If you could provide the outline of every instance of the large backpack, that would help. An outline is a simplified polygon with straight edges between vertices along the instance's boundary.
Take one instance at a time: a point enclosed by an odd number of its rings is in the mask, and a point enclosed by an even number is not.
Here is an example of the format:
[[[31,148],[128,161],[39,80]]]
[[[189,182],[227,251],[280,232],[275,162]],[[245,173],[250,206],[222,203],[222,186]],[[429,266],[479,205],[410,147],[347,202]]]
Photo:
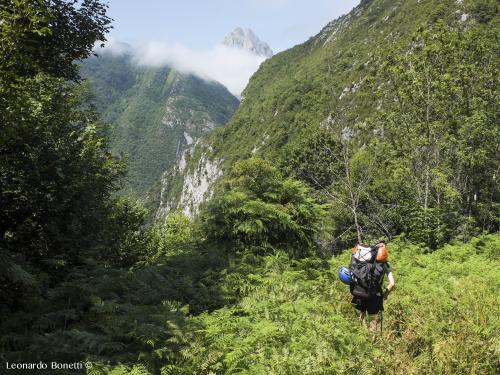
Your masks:
[[[353,296],[364,299],[373,297],[378,294],[381,295],[381,281],[384,275],[384,269],[382,264],[376,261],[378,249],[377,247],[369,248],[358,247],[352,256],[349,268],[353,282],[352,283],[350,289]]]

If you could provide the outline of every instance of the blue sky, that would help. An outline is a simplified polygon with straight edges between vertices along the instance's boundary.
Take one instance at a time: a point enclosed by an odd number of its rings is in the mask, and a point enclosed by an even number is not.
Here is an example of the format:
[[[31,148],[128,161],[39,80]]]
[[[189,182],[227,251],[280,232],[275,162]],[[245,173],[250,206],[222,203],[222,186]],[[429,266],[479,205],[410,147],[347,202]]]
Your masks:
[[[161,40],[178,43],[195,50],[201,50],[210,48],[221,41],[225,35],[238,26],[251,28],[262,40],[268,43],[275,53],[289,48],[306,40],[317,33],[328,22],[350,11],[360,0],[205,0],[182,0],[178,1],[164,0],[109,0],[109,14],[114,20],[114,30],[110,33],[113,39],[137,45],[153,40]]]

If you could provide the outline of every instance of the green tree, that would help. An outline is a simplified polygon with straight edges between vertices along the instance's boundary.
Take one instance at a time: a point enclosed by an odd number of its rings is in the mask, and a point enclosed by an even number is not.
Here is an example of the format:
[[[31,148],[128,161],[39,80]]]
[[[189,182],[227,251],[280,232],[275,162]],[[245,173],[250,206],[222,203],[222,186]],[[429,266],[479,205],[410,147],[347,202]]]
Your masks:
[[[104,7],[95,1],[85,1],[76,9],[76,2],[8,1],[1,4],[0,57],[0,108],[2,128],[0,136],[0,167],[2,214],[0,221],[2,259],[6,260],[2,275],[14,281],[14,270],[21,270],[13,264],[24,263],[43,268],[74,262],[82,250],[95,242],[101,224],[106,200],[123,168],[107,154],[107,144],[104,139],[105,129],[91,109],[84,106],[79,93],[68,79],[77,79],[76,67],[72,64],[73,59],[88,56],[95,41],[103,38],[110,20],[102,14]]]
[[[106,16],[107,6],[96,0],[69,1],[65,0],[4,0],[0,5],[0,52],[1,56],[0,69],[2,80],[18,80],[23,77],[32,77],[42,73],[71,80],[79,80],[78,68],[74,61],[83,59],[91,55],[95,42],[105,42],[105,34],[110,30],[110,18]]]
[[[182,254],[192,250],[195,242],[195,234],[193,228],[193,224],[190,219],[181,212],[175,212],[168,215],[164,222],[156,223],[149,229],[148,236],[149,240],[147,245],[149,262],[156,263],[159,259],[178,254]]]
[[[253,158],[236,163],[220,195],[214,198],[204,214],[205,232],[209,239],[229,243],[233,251],[239,251],[245,249],[250,249],[254,252],[262,254],[281,249],[293,256],[300,257],[309,254],[314,247],[314,237],[321,230],[325,215],[325,206],[316,203],[305,184],[290,178],[284,179],[275,167],[265,160]]]
[[[497,34],[480,25],[463,30],[450,27],[439,20],[429,29],[422,28],[414,37],[410,49],[402,48],[395,51],[386,62],[384,69],[384,80],[388,81],[381,86],[380,92],[384,100],[383,108],[372,123],[372,130],[380,135],[386,151],[387,162],[394,178],[388,182],[400,187],[400,205],[406,207],[401,214],[405,218],[405,231],[412,233],[412,238],[422,240],[435,247],[463,231],[467,223],[487,231],[498,229],[498,196],[497,178],[500,166],[499,160],[498,103],[498,77],[496,70],[495,56],[498,52]]]
[[[129,242],[128,236],[118,236],[116,231],[138,230],[137,216],[122,224],[117,223],[125,211],[112,198],[112,193],[118,184],[118,179],[123,173],[123,165],[111,157],[106,139],[107,130],[86,100],[88,94],[77,84],[78,74],[74,60],[85,58],[90,55],[95,42],[103,40],[111,19],[105,16],[106,6],[95,0],[74,1],[10,0],[0,3],[0,198],[2,212],[0,219],[0,302],[2,350],[2,358],[13,358],[28,349],[38,334],[42,335],[56,328],[66,329],[70,323],[80,319],[89,302],[81,291],[81,286],[64,282],[84,273],[95,258],[105,263],[128,262],[122,254],[117,254],[107,236],[113,235],[117,247]],[[54,300],[54,304],[46,303],[47,298]],[[114,220],[115,228],[109,227]]]
[[[305,137],[295,147],[285,159],[286,166],[285,170],[297,178],[309,184],[315,191],[317,197],[323,201],[329,202],[331,209],[332,229],[333,239],[326,240],[337,249],[342,250],[356,241],[360,243],[382,235],[390,237],[394,229],[387,223],[387,207],[393,206],[384,204],[391,195],[390,187],[382,186],[383,173],[381,169],[381,148],[365,140],[363,125],[359,124],[349,125],[348,121],[341,116],[336,116],[334,121],[332,115],[322,128]],[[380,189],[385,191],[380,195]]]

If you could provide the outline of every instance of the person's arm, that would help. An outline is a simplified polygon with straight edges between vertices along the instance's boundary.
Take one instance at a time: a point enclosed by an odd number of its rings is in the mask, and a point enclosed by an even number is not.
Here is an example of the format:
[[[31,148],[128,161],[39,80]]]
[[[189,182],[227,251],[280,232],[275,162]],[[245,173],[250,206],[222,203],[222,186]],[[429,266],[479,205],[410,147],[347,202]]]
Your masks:
[[[395,282],[394,277],[392,271],[390,271],[387,276],[388,278],[388,283],[389,281],[387,288],[389,292],[394,288],[395,284]]]
[[[391,269],[391,271],[389,271],[387,275],[388,281],[388,286],[385,288],[384,293],[384,298],[387,298],[389,294],[393,289],[395,285],[395,282],[393,274]]]
[[[386,299],[391,291],[392,291],[395,285],[394,274],[393,276],[392,268],[389,262],[385,262],[387,263],[384,263],[385,273],[387,274],[388,284],[383,293],[384,299]]]

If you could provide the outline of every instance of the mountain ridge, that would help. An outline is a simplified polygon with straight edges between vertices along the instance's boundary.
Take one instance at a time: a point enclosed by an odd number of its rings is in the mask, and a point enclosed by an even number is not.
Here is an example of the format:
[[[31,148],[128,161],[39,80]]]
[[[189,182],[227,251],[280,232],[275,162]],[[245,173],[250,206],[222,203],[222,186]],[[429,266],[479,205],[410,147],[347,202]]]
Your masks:
[[[262,57],[268,58],[273,56],[273,52],[267,43],[261,41],[253,31],[249,28],[245,28],[237,27],[233,31],[226,35],[226,36],[222,42],[222,44],[231,48],[236,48],[248,51]]]
[[[127,53],[118,54],[105,51],[97,57],[90,58],[82,63],[82,75],[92,83],[98,109],[106,121],[112,124],[111,148],[114,154],[127,156],[129,168],[128,178],[123,191],[137,197],[155,201],[158,194],[155,190],[162,172],[179,159],[183,150],[205,133],[225,123],[240,103],[222,84],[203,79],[191,74],[180,73],[166,65],[162,67],[139,66],[133,62],[133,54]]]

